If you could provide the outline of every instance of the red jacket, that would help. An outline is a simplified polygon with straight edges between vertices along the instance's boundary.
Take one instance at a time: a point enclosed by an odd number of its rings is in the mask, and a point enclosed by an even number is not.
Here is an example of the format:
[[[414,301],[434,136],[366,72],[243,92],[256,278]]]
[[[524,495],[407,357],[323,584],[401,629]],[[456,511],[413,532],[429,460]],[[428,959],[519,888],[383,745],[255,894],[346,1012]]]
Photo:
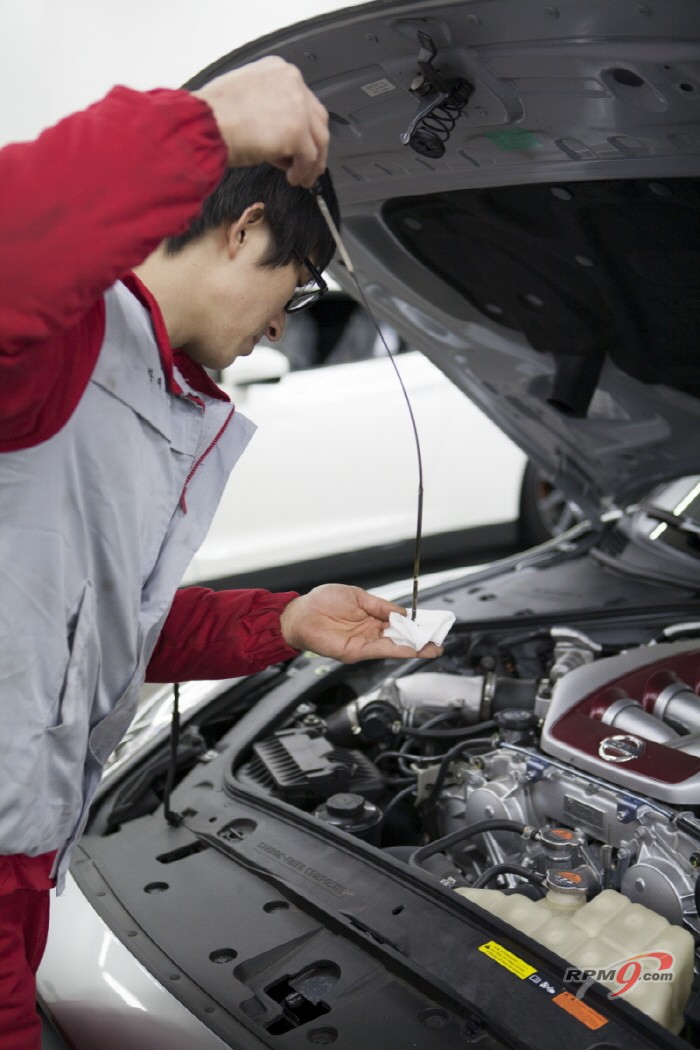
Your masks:
[[[0,268],[0,453],[28,448],[47,440],[66,423],[81,397],[95,364],[104,332],[103,292],[142,260],[168,235],[184,230],[223,174],[227,153],[208,105],[186,92],[164,90],[142,93],[116,87],[103,101],[47,130],[35,142],[10,145],[0,152],[0,227],[2,234]],[[205,588],[193,587],[178,591],[148,667],[148,681],[176,681],[230,677],[249,673],[294,655],[279,633],[279,613],[294,595],[255,590],[214,592]],[[174,357],[157,304],[146,295],[166,374]],[[204,370],[176,351],[174,358],[190,383],[211,394],[212,384]]]

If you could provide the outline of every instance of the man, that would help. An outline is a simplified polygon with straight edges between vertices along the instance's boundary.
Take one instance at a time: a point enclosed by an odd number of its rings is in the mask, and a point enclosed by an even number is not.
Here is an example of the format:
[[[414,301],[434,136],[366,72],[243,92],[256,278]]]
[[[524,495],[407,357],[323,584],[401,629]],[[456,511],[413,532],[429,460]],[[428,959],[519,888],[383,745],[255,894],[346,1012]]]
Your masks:
[[[308,188],[325,171],[328,140],[327,114],[294,67],[271,57],[224,76],[197,92],[113,90],[102,102],[48,130],[34,143],[13,145],[0,152],[2,255],[0,262],[0,961],[0,1044],[4,1050],[35,1050],[40,1044],[33,976],[45,944],[49,887],[61,883],[104,763],[132,719],[142,682],[238,676],[288,658],[303,647],[341,660],[416,655],[381,636],[394,606],[356,588],[328,585],[304,595],[175,588],[206,532],[230,469],[253,431],[202,368],[222,369],[264,337],[275,341],[284,331],[285,312],[314,298],[317,271],[328,263],[333,249]],[[419,655],[438,655],[430,644]]]

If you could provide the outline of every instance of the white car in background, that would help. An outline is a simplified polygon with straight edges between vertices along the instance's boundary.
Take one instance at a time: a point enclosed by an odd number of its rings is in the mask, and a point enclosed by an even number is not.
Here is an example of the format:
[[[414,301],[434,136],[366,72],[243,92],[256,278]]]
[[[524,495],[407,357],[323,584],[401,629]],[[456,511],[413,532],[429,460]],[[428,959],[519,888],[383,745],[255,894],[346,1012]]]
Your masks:
[[[412,565],[417,515],[418,471],[416,448],[406,401],[385,344],[366,312],[335,287],[315,308],[289,318],[285,335],[278,346],[259,346],[250,357],[238,359],[219,379],[238,409],[258,425],[258,431],[231,476],[207,538],[188,569],[184,582],[222,581],[284,587],[362,573],[388,576]],[[466,558],[514,547],[519,539],[520,490],[527,457],[421,352],[407,350],[391,326],[382,326],[382,336],[394,356],[416,418],[422,455],[424,481],[423,546],[426,566],[449,557]]]

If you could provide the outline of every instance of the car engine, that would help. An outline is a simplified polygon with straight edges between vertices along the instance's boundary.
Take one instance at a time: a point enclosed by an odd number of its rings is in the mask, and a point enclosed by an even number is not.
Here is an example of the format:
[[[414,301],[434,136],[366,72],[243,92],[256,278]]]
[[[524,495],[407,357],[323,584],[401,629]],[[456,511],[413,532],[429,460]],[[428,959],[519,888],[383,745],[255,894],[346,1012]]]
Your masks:
[[[700,622],[660,617],[658,608],[632,611],[626,623],[618,610],[550,617],[533,615],[524,622],[505,616],[475,625],[458,620],[437,660],[373,661],[347,666],[307,653],[289,665],[207,693],[188,718],[176,744],[162,745],[125,774],[119,752],[89,827],[88,850],[96,835],[115,856],[124,855],[131,833],[153,835],[142,822],[160,816],[198,838],[172,851],[158,852],[159,865],[216,847],[233,850],[251,822],[227,823],[226,808],[246,801],[296,817],[323,842],[322,855],[337,841],[340,853],[388,858],[399,885],[402,871],[446,894],[468,898],[574,965],[583,966],[595,942],[576,957],[559,907],[605,908],[606,902],[634,909],[621,922],[649,929],[652,948],[672,944],[680,979],[663,989],[640,984],[628,1001],[696,1046],[700,1044],[700,1016],[694,1019],[700,988],[700,750]],[[527,925],[553,902],[557,942]],[[634,955],[636,941],[619,940],[611,951],[623,960]],[[579,930],[589,921],[582,909]]]
[[[695,691],[700,679],[700,645],[697,640],[648,644],[613,656],[604,656],[601,645],[577,630],[551,628],[551,658],[545,675],[525,679],[490,671],[469,675],[433,669],[392,677],[325,717],[322,706],[302,705],[292,723],[254,745],[254,756],[237,769],[237,782],[265,789],[350,833],[382,845],[454,885],[519,887],[526,881],[537,887],[551,869],[574,871],[585,881],[590,895],[611,887],[700,936],[698,868],[700,864],[700,818],[695,814],[700,784],[700,702]]]
[[[700,646],[697,623],[671,625],[641,646],[619,647],[568,625],[549,627],[534,635],[478,639],[466,661],[459,643],[447,647],[444,658],[391,674],[339,706],[337,689],[299,705],[283,727],[255,742],[246,760],[236,767],[231,782],[277,797],[433,876],[444,886],[484,903],[473,891],[489,889],[538,901],[553,888],[575,888],[581,900],[593,900],[610,889],[700,940],[700,700]],[[685,997],[691,985],[693,943],[686,937]],[[655,1015],[651,992],[639,988],[637,1005]],[[680,1031],[680,1012],[668,1026]],[[502,901],[491,905],[506,916]]]

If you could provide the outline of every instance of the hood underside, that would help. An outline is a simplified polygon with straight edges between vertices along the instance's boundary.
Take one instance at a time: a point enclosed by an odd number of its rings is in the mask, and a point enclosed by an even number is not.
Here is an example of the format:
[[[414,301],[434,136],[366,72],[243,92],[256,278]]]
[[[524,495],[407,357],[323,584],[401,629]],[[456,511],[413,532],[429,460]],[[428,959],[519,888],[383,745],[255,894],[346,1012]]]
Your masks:
[[[663,4],[602,0],[567,0],[549,5],[520,0],[462,0],[456,3],[371,3],[313,20],[234,52],[195,78],[190,87],[263,54],[276,53],[296,64],[332,115],[330,164],[343,215],[343,234],[362,289],[377,317],[392,324],[451,378],[587,513],[641,497],[662,480],[700,472],[698,441],[700,381],[700,8],[695,0],[664,0]],[[358,294],[351,278],[337,260],[332,271],[349,294]]]

